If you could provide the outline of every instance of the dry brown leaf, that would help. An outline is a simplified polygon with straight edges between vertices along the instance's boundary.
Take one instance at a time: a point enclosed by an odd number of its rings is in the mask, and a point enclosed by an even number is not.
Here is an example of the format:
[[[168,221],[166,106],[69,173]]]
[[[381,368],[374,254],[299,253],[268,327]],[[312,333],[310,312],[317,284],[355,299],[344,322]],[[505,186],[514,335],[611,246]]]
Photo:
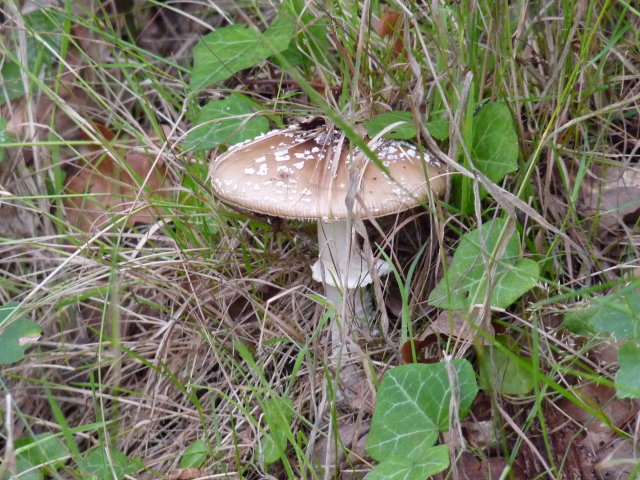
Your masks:
[[[333,471],[337,468],[341,470],[347,468],[351,465],[357,464],[361,462],[363,458],[367,458],[365,447],[370,425],[368,421],[366,422],[359,422],[347,423],[340,425],[338,430],[339,442],[336,442],[334,438],[323,437],[318,440],[313,449],[312,455],[314,462],[322,466],[328,471]]]
[[[466,480],[496,480],[502,478],[512,478],[518,480],[526,478],[520,468],[515,464],[509,467],[503,457],[492,457],[482,460],[479,459],[469,452],[464,452],[456,465],[458,478]],[[513,476],[502,477],[504,471],[511,471]]]
[[[388,10],[383,12],[380,18],[380,22],[378,28],[378,32],[381,37],[389,36],[394,39],[393,48],[393,56],[396,57],[403,52],[404,20],[404,15],[400,12]]]
[[[85,232],[96,233],[112,222],[114,216],[127,215],[126,223],[132,226],[138,223],[153,223],[158,215],[149,206],[149,197],[154,194],[166,196],[162,189],[164,185],[165,171],[161,163],[154,164],[155,159],[152,155],[130,151],[124,155],[125,165],[121,165],[108,154],[97,155],[86,165],[68,176],[64,189],[66,194],[88,194],[82,197],[68,197],[63,200],[66,214],[70,224]],[[115,137],[105,126],[96,125],[107,141],[112,141]],[[130,168],[143,182],[152,169],[154,169],[144,187],[139,186],[138,182],[130,172]]]
[[[183,468],[179,469],[172,470],[168,472],[168,477],[172,480],[195,480],[199,478],[207,478],[207,473],[204,469],[188,468]]]
[[[595,418],[584,410],[568,400],[563,400],[557,405],[562,413],[548,407],[547,412],[551,441],[559,461],[567,452],[566,472],[574,472],[584,479],[611,479],[628,478],[640,454],[632,439],[624,437],[607,424]],[[613,427],[623,429],[637,417],[639,409],[636,401],[616,398],[615,388],[600,385],[590,384],[582,387],[576,392],[582,399],[596,409],[601,410]]]
[[[586,178],[580,190],[580,201],[578,207],[579,213],[586,217],[598,215],[598,223],[600,228],[606,231],[610,231],[622,226],[634,224],[640,216],[640,167],[628,165],[622,166],[611,166],[596,172],[597,176]]]

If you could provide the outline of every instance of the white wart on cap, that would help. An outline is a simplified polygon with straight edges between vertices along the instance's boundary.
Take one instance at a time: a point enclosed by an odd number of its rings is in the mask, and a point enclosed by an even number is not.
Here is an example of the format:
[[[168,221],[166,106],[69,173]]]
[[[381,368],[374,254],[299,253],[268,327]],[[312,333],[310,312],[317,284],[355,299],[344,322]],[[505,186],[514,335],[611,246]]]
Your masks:
[[[235,146],[211,162],[211,176],[214,188],[221,198],[256,212],[287,218],[330,221],[345,220],[350,213],[345,202],[350,187],[350,172],[356,172],[357,197],[353,205],[353,215],[357,218],[371,218],[399,212],[413,207],[425,201],[430,190],[437,196],[445,190],[445,178],[428,156],[423,157],[415,146],[405,142],[381,139],[370,145],[391,176],[385,174],[357,148],[350,149],[348,139],[338,131],[324,126],[310,129],[301,124],[283,130],[273,131],[249,141]]]

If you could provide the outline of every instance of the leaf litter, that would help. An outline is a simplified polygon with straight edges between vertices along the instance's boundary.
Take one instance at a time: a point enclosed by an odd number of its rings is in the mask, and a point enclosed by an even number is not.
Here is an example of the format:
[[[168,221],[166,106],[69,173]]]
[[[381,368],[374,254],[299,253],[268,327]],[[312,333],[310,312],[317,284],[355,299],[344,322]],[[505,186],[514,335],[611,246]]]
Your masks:
[[[105,380],[106,385],[116,381],[134,390],[140,388],[143,398],[132,398],[122,394],[123,406],[128,401],[138,402],[133,417],[141,423],[131,423],[139,428],[129,439],[117,438],[122,451],[158,453],[151,431],[142,428],[146,421],[156,429],[156,433],[168,447],[157,458],[167,458],[175,452],[170,445],[184,444],[203,427],[195,419],[196,413],[189,402],[185,402],[181,393],[172,391],[172,384],[164,377],[147,372],[146,376],[139,360],[176,372],[178,378],[186,384],[229,388],[234,396],[230,402],[217,398],[211,401],[221,412],[234,412],[233,403],[239,400],[231,386],[242,390],[243,386],[225,384],[224,366],[203,365],[202,359],[211,359],[211,345],[200,338],[200,332],[207,332],[203,336],[211,335],[226,350],[232,351],[233,347],[228,340],[231,335],[252,345],[255,338],[265,336],[267,341],[280,342],[288,337],[287,332],[269,324],[265,330],[256,326],[262,321],[260,300],[248,293],[254,280],[259,286],[273,280],[271,273],[275,271],[284,272],[282,282],[294,281],[301,286],[306,280],[299,259],[294,255],[284,254],[269,270],[251,269],[248,265],[260,256],[252,256],[254,247],[263,256],[265,251],[279,251],[280,245],[256,240],[258,236],[244,224],[231,235],[225,235],[216,250],[218,264],[211,269],[218,285],[214,286],[204,280],[192,280],[202,271],[189,264],[186,272],[174,272],[159,268],[155,271],[166,283],[159,286],[154,283],[147,284],[133,293],[124,290],[121,306],[122,319],[131,329],[122,329],[126,339],[136,346],[136,359],[123,358],[124,376],[110,371]],[[162,183],[152,184],[151,179],[163,178],[165,165],[153,170],[155,156],[142,153],[147,158],[132,158],[129,151],[133,145],[124,136],[119,143],[130,145],[113,156],[102,150],[102,146],[95,145],[91,154],[94,158],[84,166],[79,165],[69,178],[67,187],[89,198],[85,193],[96,194],[102,207],[83,216],[71,214],[69,222],[88,232],[101,229],[112,220],[111,215],[129,215],[126,220],[129,225],[138,221],[153,222],[158,214],[146,208],[150,193],[163,189]],[[635,175],[625,174],[626,165],[610,176],[609,171],[591,185],[589,183],[594,177],[589,178],[580,194],[583,207],[578,212],[585,216],[599,215],[604,228],[633,227],[639,211],[633,208],[638,182]],[[549,430],[555,432],[565,431],[564,438],[553,443],[558,453],[569,452],[574,458],[576,467],[591,466],[593,462],[584,461],[606,441],[613,444],[621,438],[608,432],[606,438],[597,436],[578,449],[572,435],[581,435],[581,426],[575,431],[566,429],[567,415],[555,420],[547,410]],[[241,445],[216,444],[224,458],[219,463],[232,466],[236,456],[251,463],[252,444],[255,440],[254,432],[241,415],[230,414],[235,423],[233,432],[221,432],[226,440],[237,434]],[[592,470],[602,472],[592,477],[593,471],[577,470],[582,476],[573,478],[599,478],[605,475],[620,475],[626,469],[615,470],[615,458],[632,458],[636,455],[631,442],[616,442],[626,449],[604,450]],[[292,295],[291,309],[275,304],[272,313],[291,329],[300,330],[300,326],[286,323],[292,316],[309,318],[314,306],[305,299]],[[288,371],[274,364],[284,359],[295,357],[299,352],[293,347],[279,345],[275,346],[267,344],[258,353],[270,372]],[[470,472],[478,472],[486,478],[489,466],[498,470],[504,466],[504,459],[489,456],[486,461],[464,457],[458,470],[462,478],[474,478]],[[70,364],[77,366],[78,372],[85,367],[85,358],[92,358],[91,343],[69,343],[69,331],[63,345],[72,345],[83,352],[73,358]],[[201,294],[207,295],[209,299],[179,304],[178,312],[187,312],[184,317],[167,315],[163,307],[177,296],[192,299]],[[246,305],[248,313],[240,319],[226,310],[226,294],[233,290],[233,298],[241,298]],[[346,416],[338,420],[342,438],[352,445],[362,445],[364,436],[352,435],[349,421]],[[147,33],[140,41],[155,48],[161,35],[149,35],[159,28],[156,20],[166,14],[166,9],[161,9],[162,14],[154,16]],[[319,403],[307,386],[296,385],[295,398],[311,399],[302,403],[302,408]],[[156,300],[159,308],[136,309],[136,298]],[[583,389],[582,396],[592,396],[597,405],[607,404],[612,396],[598,395]],[[615,400],[611,403],[615,408],[632,416],[634,403],[618,404]],[[63,306],[61,315],[63,320],[69,321],[67,313],[81,312],[82,308]],[[241,234],[243,244],[248,245],[242,256],[229,253],[238,247],[238,238]],[[390,39],[394,49],[400,49],[400,33],[397,29]],[[501,399],[506,409],[514,418],[518,418],[518,412],[506,399]],[[82,98],[74,106],[69,98],[64,100],[71,110],[83,111]],[[102,318],[101,303],[89,305],[98,319]],[[477,444],[494,448],[491,435],[487,435]],[[219,318],[226,328],[215,327],[211,334],[211,318]],[[455,320],[453,330],[464,338],[461,327],[465,323]],[[232,283],[238,275],[250,279],[239,287]],[[527,67],[534,70],[553,64],[554,58],[547,58],[542,66]],[[617,420],[613,424],[628,429],[631,423]],[[29,118],[29,114],[17,111],[16,119]],[[148,409],[145,395],[153,397],[152,408]],[[80,321],[80,325],[71,324],[80,332],[87,328]],[[583,425],[589,422],[581,417],[572,423]],[[351,464],[341,458],[340,468],[347,468]],[[151,172],[146,188],[140,182]],[[73,173],[77,174],[78,185],[73,185]],[[539,466],[531,462],[531,471],[537,471]],[[386,365],[390,357],[379,356]],[[79,389],[75,392],[81,399],[84,392]],[[558,457],[557,462],[560,466],[566,459]],[[81,276],[84,272],[74,271],[70,274]],[[300,338],[306,338],[310,332],[304,331]],[[47,357],[52,363],[58,360],[53,356]],[[141,204],[130,204],[136,197]],[[38,227],[34,227],[25,233],[36,232]],[[360,455],[362,448],[351,448]],[[180,44],[173,38],[174,49]],[[341,455],[333,450],[330,457]],[[69,210],[77,208],[79,204],[73,204]],[[154,344],[150,338],[162,340]],[[134,445],[141,438],[139,449]],[[19,123],[26,126],[29,121],[25,120]],[[121,147],[109,147],[110,152]],[[49,328],[47,335],[57,330]],[[83,339],[95,339],[90,334]],[[195,475],[208,472],[188,472]],[[175,260],[184,261],[180,254]],[[489,428],[488,423],[482,423],[482,427]],[[83,382],[88,382],[88,377],[82,377]],[[69,129],[76,128],[73,121]],[[125,164],[131,161],[130,170]],[[81,302],[85,309],[88,302]],[[190,279],[184,282],[184,274]],[[159,464],[166,467],[163,459]],[[155,296],[148,292],[156,290]],[[475,403],[472,412],[478,408]],[[542,51],[537,45],[536,52]],[[491,477],[495,473],[491,467]],[[426,308],[426,312],[434,311]]]
[[[110,153],[97,145],[91,146],[91,152],[83,156],[90,159],[87,163],[69,174],[65,184],[65,192],[68,196],[63,199],[66,215],[71,225],[82,231],[93,234],[100,231],[112,222],[114,217],[125,215],[127,225],[134,226],[139,223],[146,224],[153,223],[161,214],[151,206],[153,194],[163,197],[167,196],[166,172],[163,161],[156,159],[152,154],[139,152],[127,145],[125,140],[124,145],[111,147],[119,153],[126,152],[122,156],[123,161],[119,162]],[[102,124],[95,125],[108,144],[112,144],[116,136]]]

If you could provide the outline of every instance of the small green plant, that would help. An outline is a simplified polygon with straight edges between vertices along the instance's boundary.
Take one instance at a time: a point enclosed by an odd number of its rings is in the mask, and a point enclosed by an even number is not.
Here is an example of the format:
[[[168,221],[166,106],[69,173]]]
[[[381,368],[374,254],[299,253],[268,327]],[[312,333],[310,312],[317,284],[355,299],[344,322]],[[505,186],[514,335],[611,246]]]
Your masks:
[[[121,480],[127,475],[132,475],[141,470],[144,466],[140,458],[130,458],[118,450],[110,448],[108,452],[101,448],[97,448],[83,458],[80,464],[81,470],[90,475],[96,480]]]
[[[618,397],[623,398],[640,398],[640,290],[618,292],[592,300],[587,308],[572,312],[565,316],[565,325],[570,331],[585,336],[602,335],[609,334],[616,339],[631,339],[620,347],[618,354],[619,369],[615,378]]]
[[[293,416],[293,405],[289,399],[276,397],[265,402],[263,407],[265,424],[269,426],[269,432],[262,437],[260,444],[264,462],[267,465],[274,463],[281,459],[285,453],[288,442],[286,433],[291,431],[291,423]]]
[[[474,370],[469,362],[463,359],[452,360],[449,366],[444,362],[436,364],[409,364],[393,368],[385,374],[377,394],[376,404],[366,448],[373,459],[380,462],[367,477],[368,480],[379,480],[395,478],[409,480],[422,480],[447,468],[449,464],[448,447],[444,445],[434,446],[440,433],[449,429],[452,390],[455,391],[457,414],[462,418],[467,414],[478,391]],[[452,387],[452,376],[456,385]]]
[[[518,139],[511,113],[507,105],[503,103],[490,103],[485,105],[473,116],[472,151],[472,159],[476,168],[483,173],[492,181],[497,183],[508,174],[517,170],[517,163],[519,152]]]
[[[7,125],[7,119],[0,117],[0,162],[1,164],[4,158],[5,150],[4,144],[8,143],[9,137],[8,133],[6,129]]]
[[[200,468],[211,454],[211,449],[207,443],[202,440],[195,440],[186,448],[181,457],[178,467],[182,469],[185,468]]]
[[[71,453],[66,445],[57,437],[51,434],[46,433],[37,435],[32,438],[21,438],[16,440],[14,446],[16,450],[16,465],[19,478],[23,480],[39,480],[43,479],[45,474],[55,476],[55,472],[65,463],[65,458]]]
[[[222,143],[227,144],[236,144],[254,138],[268,130],[269,126],[267,119],[262,116],[252,116],[252,103],[246,96],[235,93],[225,99],[209,103],[202,108],[195,119],[196,128],[190,131],[185,140],[184,147],[189,150],[206,150],[211,149]]]
[[[463,235],[444,277],[430,294],[429,301],[431,305],[450,310],[467,310],[476,304],[483,302],[490,289],[486,274],[488,263],[495,263],[495,271],[489,304],[495,307],[506,308],[512,304],[525,293],[535,286],[539,273],[539,266],[533,259],[522,258],[522,253],[519,236],[514,232],[505,234],[508,238],[503,238],[507,219],[500,218],[485,223],[480,227]],[[499,249],[499,242],[507,243],[503,249]],[[495,258],[489,258],[494,251],[498,252]]]
[[[8,58],[3,61],[0,67],[0,76],[3,80],[2,88],[0,88],[0,105],[23,96],[25,92],[25,84],[23,80],[23,74],[25,70],[36,76],[45,68],[51,66],[55,58],[54,52],[59,53],[63,40],[62,28],[64,21],[58,9],[50,8],[44,8],[23,16],[25,27],[30,34],[26,38],[26,53],[25,57],[26,65],[21,64],[17,51],[8,52]],[[18,37],[18,30],[9,29],[15,41]]]
[[[391,125],[398,124],[383,135],[385,138],[409,140],[417,136],[417,132],[414,120],[413,113],[405,111],[391,111],[374,116],[371,120],[364,122],[369,137],[373,137]],[[425,123],[425,126],[431,135],[438,140],[446,140],[448,137],[448,122],[432,114],[433,119]]]
[[[498,335],[495,339],[508,353],[499,348],[490,349],[485,346],[480,347],[478,354],[480,374],[480,387],[485,390],[491,390],[495,388],[499,393],[509,395],[524,395],[530,392],[534,387],[534,377],[527,365],[531,363],[529,359],[518,356],[519,350],[516,340],[506,335]]]
[[[19,362],[24,356],[25,350],[30,346],[37,341],[42,332],[42,328],[37,323],[26,320],[20,316],[7,325],[10,316],[19,309],[19,302],[10,302],[0,307],[0,364],[10,364]]]
[[[218,29],[202,38],[194,49],[194,64],[191,74],[191,86],[193,90],[199,90],[228,79],[239,71],[253,66],[277,53],[282,52],[288,48],[295,31],[295,25],[290,17],[286,14],[279,14],[268,29],[263,34],[254,28],[241,25],[232,25]]]
[[[465,117],[463,136],[468,147],[469,159],[461,149],[458,156],[460,163],[469,169],[473,167],[494,183],[501,181],[506,175],[517,170],[519,153],[518,139],[512,115],[507,105],[503,103],[490,103],[481,107],[477,113],[473,113],[470,107]],[[465,176],[454,178],[453,189],[463,212],[470,215],[473,211],[474,203],[473,179]],[[481,188],[481,196],[485,196],[486,192]]]

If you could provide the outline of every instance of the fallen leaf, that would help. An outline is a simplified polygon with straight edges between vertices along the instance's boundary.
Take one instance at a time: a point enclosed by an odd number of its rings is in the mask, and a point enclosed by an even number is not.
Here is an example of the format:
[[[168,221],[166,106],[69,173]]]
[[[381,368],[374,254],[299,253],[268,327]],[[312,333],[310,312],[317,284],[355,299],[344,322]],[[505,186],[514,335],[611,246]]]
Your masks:
[[[182,468],[169,471],[167,476],[172,480],[195,480],[199,478],[207,477],[207,473],[204,469],[188,468]]]
[[[462,424],[468,444],[478,449],[483,449],[496,444],[497,442],[495,423],[493,420],[476,420],[472,418],[467,418],[462,423]]]
[[[312,453],[312,458],[314,463],[320,465],[328,472],[333,472],[336,468],[341,470],[362,462],[363,459],[368,457],[365,451],[365,446],[367,437],[369,430],[370,424],[367,420],[366,422],[350,422],[339,425],[337,435],[338,439],[332,437],[328,439],[325,435],[319,439],[314,446]]]
[[[474,313],[480,313],[480,308],[474,308],[469,319],[465,320],[463,311],[450,311],[444,310],[440,312],[435,320],[429,324],[428,331],[440,334],[454,337],[463,342],[472,342],[476,341],[482,344],[490,344],[483,335],[478,334],[476,329],[481,327],[475,327],[470,323],[477,321],[477,315]],[[482,326],[489,337],[494,337],[494,326],[490,323]]]
[[[63,202],[68,220],[74,226],[84,232],[96,233],[112,222],[114,216],[127,215],[126,223],[132,226],[138,223],[153,223],[158,216],[150,206],[149,200],[153,194],[167,195],[163,192],[165,169],[161,162],[156,163],[153,155],[130,150],[123,156],[124,164],[118,162],[100,147],[92,147],[93,158],[85,165],[68,176],[64,190],[67,195],[79,194],[83,195],[63,198]],[[108,142],[114,141],[114,134],[103,126],[96,125]],[[144,186],[139,185],[155,167]]]
[[[402,346],[401,353],[404,363],[436,363],[442,360],[442,353],[444,346],[440,341],[440,336],[436,334],[429,334],[423,339],[408,339]]]
[[[404,15],[400,12],[388,10],[381,14],[378,30],[379,35],[383,38],[389,36],[394,39],[393,46],[393,56],[394,58],[398,56],[403,52],[404,22]]]
[[[512,478],[516,480],[520,480],[526,478],[520,468],[515,464],[509,466],[503,457],[490,457],[481,460],[468,452],[464,452],[459,460],[456,464],[457,474],[457,478],[464,480],[497,480],[503,478]],[[511,472],[512,476],[503,476],[503,472]]]
[[[598,227],[605,232],[612,231],[619,227],[635,224],[640,216],[640,168],[636,168],[626,165],[621,165],[595,170],[595,175],[586,178],[579,192],[578,212],[585,217],[597,217]]]
[[[581,476],[572,478],[593,479],[597,478],[616,479],[628,478],[640,453],[632,438],[623,437],[611,427],[619,429],[632,428],[639,411],[638,401],[618,398],[614,388],[602,385],[588,384],[577,389],[576,393],[588,404],[605,415],[612,426],[595,418],[572,402],[565,399],[558,403],[557,408],[546,408],[546,414],[551,442],[558,461],[567,454],[565,473],[575,473]]]

